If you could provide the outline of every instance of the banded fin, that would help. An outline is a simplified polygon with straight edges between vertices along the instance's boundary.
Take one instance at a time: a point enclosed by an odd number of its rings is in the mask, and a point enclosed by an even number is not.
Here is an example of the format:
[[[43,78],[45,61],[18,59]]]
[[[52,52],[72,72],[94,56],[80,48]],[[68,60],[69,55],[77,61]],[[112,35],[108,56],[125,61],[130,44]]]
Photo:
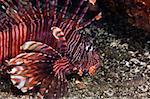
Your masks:
[[[49,75],[52,71],[52,66],[49,64],[52,64],[52,59],[48,58],[50,57],[45,57],[42,53],[25,53],[21,55],[19,55],[17,56],[9,61],[8,60],[7,66],[11,68],[11,70],[7,72],[11,75],[10,76],[11,80],[15,86],[19,89],[20,89],[24,92],[27,92],[28,90],[32,90],[33,88],[41,83],[43,79]]]
[[[55,77],[53,76],[55,75],[52,75],[45,77],[45,80],[44,78],[41,84],[40,91],[39,89],[40,96],[44,97],[46,99],[59,99],[65,95],[67,94],[68,87],[67,89],[68,82],[64,79],[62,80]]]
[[[71,73],[74,67],[70,62],[67,57],[62,57],[62,58],[54,62],[53,67],[53,69],[55,76],[59,76],[57,77],[62,80],[65,79],[66,79],[65,76]]]
[[[24,51],[28,51],[32,52],[30,51],[37,52],[44,53],[44,54],[53,56],[53,55],[57,57],[62,57],[60,53],[51,47],[46,44],[40,42],[32,41],[27,41],[29,42],[26,42],[19,48]]]
[[[9,67],[10,65],[11,69],[12,70],[7,72],[11,75],[10,76],[11,80],[15,86],[23,92],[26,92],[33,89],[34,88],[38,85],[40,86],[39,92],[40,94],[41,95],[47,98],[56,98],[64,96],[67,92],[67,83],[68,83],[65,77],[65,75],[61,76],[61,78],[58,76],[61,74],[65,72],[66,72],[67,69],[59,71],[57,72],[62,72],[57,74],[59,75],[55,75],[56,73],[53,67],[53,63],[59,65],[59,68],[61,68],[63,64],[62,61],[60,61],[61,65],[57,64],[58,62],[59,61],[53,62],[51,61],[53,60],[49,58],[44,56],[42,53],[25,53],[20,55],[19,55],[9,61],[8,62],[7,66]],[[35,58],[32,60],[33,56]],[[14,67],[11,67],[12,65]],[[63,67],[62,69],[64,69]],[[67,62],[68,64],[68,61]]]
[[[4,64],[3,63],[4,60],[15,56],[20,53],[19,47],[25,42],[35,40],[33,41],[37,41],[42,42],[51,46],[52,48],[57,49],[57,47],[55,47],[56,43],[50,30],[51,27],[56,26],[60,28],[64,34],[66,39],[68,41],[66,37],[70,37],[70,35],[75,34],[77,34],[76,31],[82,29],[88,25],[96,19],[97,20],[101,18],[97,16],[84,22],[84,19],[88,11],[89,7],[89,3],[95,0],[77,0],[77,5],[72,5],[75,7],[70,9],[72,10],[69,17],[70,7],[72,0],[64,0],[66,1],[58,0],[44,0],[46,1],[38,0],[0,0],[0,5],[2,5],[0,13],[0,46],[2,46],[2,48],[0,48],[0,52],[3,54],[0,54],[0,63]],[[64,48],[65,49],[67,47],[61,47],[62,49]],[[63,49],[62,53],[65,53]],[[61,45],[65,44],[66,43],[62,43]]]

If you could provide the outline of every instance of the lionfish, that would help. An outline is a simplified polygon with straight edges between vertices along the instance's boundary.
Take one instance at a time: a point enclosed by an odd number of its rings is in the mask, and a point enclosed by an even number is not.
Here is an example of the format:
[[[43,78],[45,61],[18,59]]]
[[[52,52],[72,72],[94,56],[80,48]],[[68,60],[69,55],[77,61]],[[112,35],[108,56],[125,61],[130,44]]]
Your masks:
[[[38,91],[38,95],[42,98],[58,98],[63,96],[66,94],[68,81],[66,77],[72,73],[76,73],[82,76],[85,72],[93,75],[96,69],[100,68],[100,59],[98,54],[89,39],[84,37],[79,31],[90,24],[95,20],[100,19],[100,13],[93,18],[88,20],[89,19],[83,20],[88,11],[90,2],[87,0],[79,0],[79,3],[72,12],[69,12],[70,7],[72,0],[11,0],[0,0],[0,35],[0,64],[2,64],[3,70],[7,72],[10,76],[13,85],[25,93],[30,91],[31,93],[34,88],[39,87]]]

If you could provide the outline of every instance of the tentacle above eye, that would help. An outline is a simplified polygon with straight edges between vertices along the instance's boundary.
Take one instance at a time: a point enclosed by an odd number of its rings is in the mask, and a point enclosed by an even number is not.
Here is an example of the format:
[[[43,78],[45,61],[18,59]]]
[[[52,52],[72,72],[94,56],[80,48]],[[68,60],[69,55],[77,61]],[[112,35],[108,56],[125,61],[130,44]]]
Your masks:
[[[58,51],[62,54],[65,54],[67,49],[67,43],[64,32],[61,32],[63,31],[59,28],[57,27],[53,27],[51,28],[53,36],[58,40],[57,47]]]

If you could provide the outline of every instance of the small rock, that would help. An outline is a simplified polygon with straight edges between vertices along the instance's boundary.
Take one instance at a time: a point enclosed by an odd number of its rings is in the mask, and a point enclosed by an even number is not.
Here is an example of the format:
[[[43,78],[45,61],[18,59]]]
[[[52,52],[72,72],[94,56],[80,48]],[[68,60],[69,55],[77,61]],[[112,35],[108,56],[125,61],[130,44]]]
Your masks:
[[[147,92],[149,88],[148,85],[142,85],[137,87],[143,92]]]
[[[128,45],[129,44],[125,43],[121,45],[123,46],[122,47],[126,49],[128,49]]]
[[[105,94],[110,97],[114,95],[114,91],[111,89],[106,90],[108,91],[104,91]]]
[[[150,55],[149,54],[147,58],[150,59]]]
[[[146,62],[140,62],[141,67],[142,66],[146,66]]]
[[[147,65],[147,68],[150,69],[150,65]]]
[[[86,33],[90,34],[91,33],[90,29],[86,28],[84,29]]]
[[[113,42],[109,45],[112,47],[117,47],[118,45],[118,43],[117,42]]]
[[[133,59],[130,59],[130,61],[136,64],[140,63],[141,62],[137,59],[135,58],[131,58]]]
[[[150,44],[150,41],[147,41],[148,44]]]
[[[140,72],[139,68],[137,68],[133,71],[136,73]]]
[[[140,54],[137,55],[140,57],[142,57],[142,55]]]
[[[131,56],[135,56],[135,53],[132,51],[128,51],[128,52]]]
[[[130,67],[130,64],[127,60],[125,64],[127,67]]]
[[[104,35],[108,35],[108,32],[104,32]]]
[[[83,89],[86,88],[86,84],[83,82],[76,80],[75,82],[76,84],[79,89]]]
[[[144,56],[148,56],[150,53],[148,51],[144,53]]]

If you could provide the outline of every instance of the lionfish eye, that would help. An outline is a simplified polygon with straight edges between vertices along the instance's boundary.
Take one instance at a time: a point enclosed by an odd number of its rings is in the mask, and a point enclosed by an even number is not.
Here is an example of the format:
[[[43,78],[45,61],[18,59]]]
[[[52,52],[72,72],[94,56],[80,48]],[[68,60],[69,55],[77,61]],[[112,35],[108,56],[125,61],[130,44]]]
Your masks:
[[[83,75],[81,76],[88,76],[89,74],[88,70],[86,68],[83,72]]]

